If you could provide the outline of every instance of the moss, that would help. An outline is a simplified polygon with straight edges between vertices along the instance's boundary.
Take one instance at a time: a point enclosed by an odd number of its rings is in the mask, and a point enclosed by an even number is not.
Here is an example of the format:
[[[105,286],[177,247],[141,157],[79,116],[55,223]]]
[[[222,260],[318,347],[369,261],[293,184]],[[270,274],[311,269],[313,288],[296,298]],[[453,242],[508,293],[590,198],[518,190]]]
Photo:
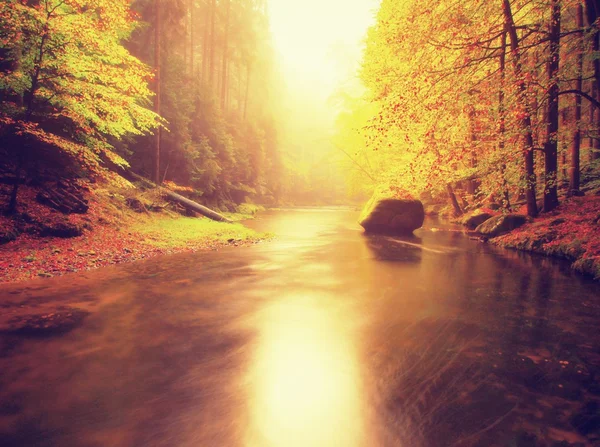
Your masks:
[[[211,245],[215,243],[226,243],[234,241],[245,242],[254,242],[270,238],[270,234],[259,233],[247,228],[240,224],[236,223],[231,224],[218,222],[203,218],[191,218],[181,217],[176,219],[160,218],[150,219],[142,223],[137,224],[131,229],[144,237],[144,241],[150,245],[161,248],[174,248],[189,245]]]

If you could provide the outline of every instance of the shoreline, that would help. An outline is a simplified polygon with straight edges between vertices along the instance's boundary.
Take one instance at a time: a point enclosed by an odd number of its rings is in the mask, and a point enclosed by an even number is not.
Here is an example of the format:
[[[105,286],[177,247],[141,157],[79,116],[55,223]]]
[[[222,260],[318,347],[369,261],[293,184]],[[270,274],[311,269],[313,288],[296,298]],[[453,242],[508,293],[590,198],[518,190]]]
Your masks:
[[[499,247],[542,255],[546,257],[569,261],[573,270],[596,281],[600,281],[600,196],[594,195],[579,197],[572,197],[561,204],[556,210],[539,216],[520,227],[506,234],[489,239],[488,243]]]
[[[271,239],[272,235],[255,232],[238,223],[223,223],[211,221],[205,218],[159,215],[141,217],[124,223],[125,230],[118,227],[106,226],[85,231],[81,236],[70,238],[47,237],[43,238],[23,234],[16,240],[0,246],[0,285],[20,283],[41,278],[49,278],[87,271],[118,264],[128,263],[160,256],[179,253],[218,250],[225,247],[251,245]]]

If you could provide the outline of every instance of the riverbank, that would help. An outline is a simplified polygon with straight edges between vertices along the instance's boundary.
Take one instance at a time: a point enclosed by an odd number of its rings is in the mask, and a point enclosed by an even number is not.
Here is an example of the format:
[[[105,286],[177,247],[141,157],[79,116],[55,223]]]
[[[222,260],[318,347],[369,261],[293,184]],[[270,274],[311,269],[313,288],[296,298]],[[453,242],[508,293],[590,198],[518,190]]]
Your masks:
[[[39,188],[23,187],[19,195],[20,201],[19,215],[10,217],[0,215],[0,235],[4,238],[4,244],[0,245],[0,283],[9,283],[39,278],[48,278],[166,254],[204,250],[217,250],[224,247],[258,243],[267,239],[271,236],[256,232],[243,226],[239,221],[251,218],[257,208],[249,205],[240,207],[237,213],[224,213],[235,223],[220,223],[201,217],[187,217],[175,212],[154,193],[133,190],[97,189],[89,190],[86,195],[89,206],[87,213],[65,215],[40,204],[36,199]]]
[[[600,281],[600,195],[587,195],[582,197],[573,197],[564,201],[558,208],[547,214],[543,214],[510,233],[489,240],[493,245],[530,252],[567,260],[572,262],[572,269]]]

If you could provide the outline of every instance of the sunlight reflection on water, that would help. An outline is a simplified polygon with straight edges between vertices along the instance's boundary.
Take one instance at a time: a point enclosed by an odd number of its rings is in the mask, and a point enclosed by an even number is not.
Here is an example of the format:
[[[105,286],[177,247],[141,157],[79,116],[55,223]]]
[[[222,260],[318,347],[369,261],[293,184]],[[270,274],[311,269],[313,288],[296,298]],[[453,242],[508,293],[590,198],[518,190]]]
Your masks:
[[[326,306],[327,297],[294,295],[285,297],[260,311],[257,322],[260,333],[250,376],[251,425],[248,446],[345,446],[349,447],[363,445],[362,408],[362,383],[355,343],[348,327],[344,324],[343,315]]]

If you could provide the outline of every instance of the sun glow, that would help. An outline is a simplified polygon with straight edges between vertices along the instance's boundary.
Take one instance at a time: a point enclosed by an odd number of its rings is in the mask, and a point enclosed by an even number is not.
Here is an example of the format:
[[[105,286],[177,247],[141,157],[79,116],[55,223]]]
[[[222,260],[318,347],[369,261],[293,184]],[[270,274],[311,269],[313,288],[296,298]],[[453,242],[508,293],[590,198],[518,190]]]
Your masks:
[[[351,335],[336,313],[320,304],[327,297],[308,297],[295,296],[281,299],[261,312],[258,319],[260,334],[259,341],[251,375],[251,400],[252,429],[247,443],[248,447],[273,447],[277,446],[296,447],[326,447],[336,445],[350,447],[362,445],[362,420],[360,371]]]
[[[275,47],[279,55],[286,78],[292,83],[301,85],[320,95],[330,95],[338,83],[349,75],[349,71],[356,68],[361,55],[362,42],[368,28],[374,21],[374,12],[380,0],[270,0],[271,27]]]

